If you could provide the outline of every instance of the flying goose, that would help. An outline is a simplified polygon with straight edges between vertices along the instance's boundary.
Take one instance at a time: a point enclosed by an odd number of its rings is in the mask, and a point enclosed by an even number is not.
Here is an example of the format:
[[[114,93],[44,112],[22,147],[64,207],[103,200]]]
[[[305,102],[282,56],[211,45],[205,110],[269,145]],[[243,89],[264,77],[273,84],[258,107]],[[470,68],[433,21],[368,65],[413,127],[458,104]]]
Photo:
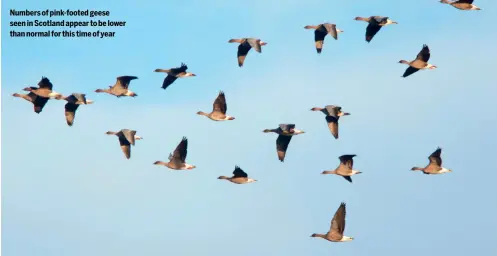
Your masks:
[[[222,179],[227,180],[233,183],[238,184],[242,184],[251,183],[256,181],[258,180],[253,179],[248,177],[247,173],[244,172],[239,166],[235,166],[235,170],[233,172],[233,176],[231,177],[223,176],[219,176],[218,179]]]
[[[69,126],[72,126],[74,121],[76,111],[81,104],[87,105],[88,104],[92,104],[93,100],[86,99],[86,94],[74,93],[70,94],[72,95],[66,97],[62,96],[63,95],[57,97],[56,99],[60,100],[62,99],[68,101],[65,105],[65,113],[66,121]]]
[[[262,41],[261,39],[253,38],[243,38],[239,39],[231,39],[227,42],[232,43],[241,43],[238,47],[237,55],[238,63],[239,67],[243,67],[244,61],[250,49],[253,48],[258,52],[261,53],[262,51],[262,46],[267,45],[267,43]]]
[[[441,3],[445,4],[449,4],[458,9],[463,10],[480,10],[482,9],[478,7],[473,4],[474,0],[458,0],[450,2],[449,0],[440,0]]]
[[[344,112],[341,111],[341,107],[339,106],[332,105],[328,105],[323,108],[315,107],[312,108],[311,111],[320,111],[326,115],[325,119],[326,119],[329,129],[332,134],[335,138],[337,140],[339,136],[338,131],[338,121],[341,116],[350,115],[350,113]]]
[[[131,152],[130,145],[135,145],[135,140],[139,140],[144,139],[141,137],[136,135],[136,130],[122,129],[118,132],[109,131],[105,134],[111,135],[115,135],[118,137],[122,151],[124,152],[126,158],[130,160]]]
[[[405,60],[400,60],[399,63],[409,65],[402,77],[407,77],[414,73],[415,73],[421,69],[434,69],[438,67],[436,66],[428,63],[428,62],[430,58],[430,51],[427,45],[425,44],[424,44],[422,49],[418,54],[415,60],[409,62]]]
[[[224,92],[220,91],[218,95],[213,104],[213,109],[211,113],[207,113],[200,111],[197,112],[198,115],[202,115],[207,117],[211,119],[211,120],[218,121],[233,120],[236,118],[225,114],[227,110],[227,106]]]
[[[327,240],[331,242],[344,242],[351,241],[355,238],[346,236],[343,235],[345,227],[346,207],[346,203],[342,202],[336,212],[331,222],[330,230],[325,234],[317,234],[315,233],[310,236],[313,237],[319,237]]]
[[[115,96],[119,98],[119,97],[126,96],[134,97],[138,96],[137,94],[128,89],[131,80],[138,79],[138,77],[134,76],[118,76],[115,84],[107,89],[99,89],[95,90],[95,92],[100,93],[107,93]]]
[[[437,148],[429,157],[429,164],[425,167],[424,168],[418,167],[414,167],[410,170],[415,171],[421,171],[425,174],[439,174],[451,172],[453,171],[442,166],[441,152],[441,148]]]
[[[32,103],[34,108],[34,112],[38,114],[40,113],[46,104],[48,102],[49,98],[47,98],[39,96],[32,92],[31,92],[27,94],[23,94],[15,93],[11,96],[22,98]]]
[[[328,171],[323,171],[322,174],[335,174],[343,177],[352,184],[352,181],[351,176],[362,173],[362,172],[353,169],[353,159],[356,155],[354,154],[352,155],[343,155],[339,157],[340,163],[338,167],[334,170]]]
[[[378,16],[372,16],[368,17],[356,17],[355,20],[368,22],[369,23],[366,29],[366,41],[369,43],[373,38],[380,30],[383,26],[386,26],[392,24],[398,24],[397,22],[393,21],[388,17]]]
[[[278,157],[281,162],[283,162],[285,157],[288,146],[292,137],[292,136],[305,133],[305,132],[301,130],[295,129],[295,124],[280,124],[278,128],[274,129],[267,129],[263,130],[264,133],[268,133],[273,132],[278,134],[279,135],[276,141],[277,151]]]
[[[338,39],[338,33],[344,32],[343,30],[337,29],[335,24],[325,23],[317,25],[308,25],[303,28],[308,29],[315,29],[314,33],[315,35],[315,44],[318,55],[322,52],[324,41],[326,35],[329,34],[336,40]]]
[[[188,141],[186,137],[183,137],[182,140],[175,149],[173,154],[169,154],[168,158],[169,162],[158,161],[154,162],[154,165],[163,165],[171,169],[178,170],[191,170],[197,167],[194,165],[189,164],[185,162],[187,154]]]
[[[155,69],[154,72],[162,72],[167,73],[167,75],[163,82],[162,87],[164,90],[169,86],[178,78],[181,78],[195,76],[197,75],[190,72],[185,72],[188,68],[186,64],[182,63],[181,62],[181,66],[179,67],[168,69]]]
[[[48,98],[54,98],[60,95],[60,93],[53,91],[53,86],[49,79],[45,77],[42,77],[38,84],[39,87],[27,87],[22,90],[27,91],[34,93],[38,96]]]

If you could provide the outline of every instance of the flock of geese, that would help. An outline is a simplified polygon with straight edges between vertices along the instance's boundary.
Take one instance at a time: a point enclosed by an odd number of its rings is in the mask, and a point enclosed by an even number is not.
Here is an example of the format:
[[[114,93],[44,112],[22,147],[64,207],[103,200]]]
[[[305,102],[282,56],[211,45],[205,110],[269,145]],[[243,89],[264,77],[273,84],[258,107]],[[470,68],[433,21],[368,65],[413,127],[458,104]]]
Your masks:
[[[63,100],[68,101],[65,105],[65,116],[68,126],[73,126],[76,111],[80,105],[93,104],[92,100],[87,99],[85,94],[75,93],[65,96],[53,90],[53,86],[48,78],[42,77],[37,87],[27,87],[22,90],[30,92],[26,94],[13,93],[13,96],[22,98],[32,103],[34,107],[34,112],[39,114],[49,99]],[[311,237],[320,237],[332,242],[340,242],[351,241],[354,237],[344,236],[346,209],[346,204],[342,202],[332,218],[330,229],[326,234],[312,234]],[[305,132],[295,128],[295,124],[280,124],[278,128],[262,130],[266,133],[277,133],[276,146],[278,159],[283,162],[292,137]],[[186,162],[188,143],[188,139],[184,136],[173,152],[169,154],[168,161],[155,161],[154,165],[162,165],[174,170],[191,170],[197,167]],[[331,134],[335,139],[339,139],[338,124],[339,118],[351,114],[342,111],[340,106],[332,105],[321,107],[313,107],[310,111],[319,111],[323,113]],[[317,25],[306,25],[304,29],[313,29],[315,45],[318,54],[322,52],[325,36],[329,35],[337,41],[339,33],[344,32],[337,28],[335,24],[324,23]],[[437,68],[436,66],[428,63],[430,56],[430,51],[427,45],[423,45],[421,50],[413,61],[402,60],[398,63],[409,65],[402,77],[407,77],[420,70]],[[96,93],[106,93],[118,97],[134,97],[138,95],[129,89],[130,82],[139,78],[135,76],[118,76],[115,84],[105,89],[96,89]],[[256,52],[262,53],[262,47],[268,43],[256,38],[229,39],[228,43],[239,43],[237,54],[238,64],[242,68],[249,50],[253,48]],[[213,104],[213,110],[209,113],[200,111],[196,114],[204,116],[214,121],[225,121],[236,120],[233,116],[227,115],[227,106],[224,92],[220,91]],[[351,183],[353,175],[360,174],[360,171],[353,169],[353,158],[357,155],[352,154],[339,156],[339,164],[336,169],[323,171],[322,174],[332,174],[341,176]],[[356,17],[354,20],[368,22],[365,38],[369,44],[382,27],[397,23],[388,17],[372,16],[370,17]],[[109,131],[105,134],[117,136],[122,150],[128,160],[131,156],[131,145],[135,146],[135,141],[142,139],[135,130],[123,129],[119,131]],[[426,174],[441,174],[451,172],[451,170],[442,166],[441,148],[437,148],[428,158],[430,162],[424,167],[413,167],[411,171],[420,171]],[[188,67],[183,62],[180,67],[165,69],[156,69],[155,72],[162,72],[167,74],[162,84],[162,88],[165,89],[175,82],[177,78],[193,77],[197,75],[187,71]],[[249,177],[239,166],[235,166],[232,177],[221,176],[217,179],[226,180],[236,184],[245,184],[258,181]],[[448,4],[460,10],[480,10],[480,8],[474,5],[472,0],[459,0],[455,1],[441,0],[441,3]]]

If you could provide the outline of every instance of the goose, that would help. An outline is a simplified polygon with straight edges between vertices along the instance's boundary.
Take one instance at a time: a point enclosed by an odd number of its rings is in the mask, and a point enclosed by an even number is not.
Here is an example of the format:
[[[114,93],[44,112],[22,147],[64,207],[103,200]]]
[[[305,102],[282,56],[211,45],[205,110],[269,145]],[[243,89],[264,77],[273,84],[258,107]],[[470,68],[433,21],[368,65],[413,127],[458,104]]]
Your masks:
[[[347,112],[342,112],[340,106],[330,105],[328,105],[323,108],[315,107],[312,108],[311,111],[320,111],[326,115],[325,119],[326,119],[328,126],[329,129],[336,140],[339,136],[338,131],[338,121],[341,116],[351,115]]]
[[[202,115],[207,117],[212,120],[217,121],[233,120],[236,118],[225,114],[227,110],[227,106],[224,92],[220,91],[218,95],[213,104],[213,109],[211,113],[207,113],[200,111],[197,112],[198,115]]]
[[[80,105],[85,104],[83,105],[92,104],[93,100],[86,99],[86,94],[74,93],[70,94],[72,95],[66,97],[62,96],[58,96],[57,99],[62,100],[62,99],[68,101],[65,105],[65,115],[68,126],[72,126],[73,125],[76,111]]]
[[[49,98],[47,98],[39,96],[32,92],[31,92],[27,94],[23,94],[15,93],[11,96],[22,98],[32,103],[34,108],[34,112],[38,114],[40,113],[46,104],[48,102]]]
[[[415,73],[421,69],[434,69],[438,67],[436,66],[428,63],[428,62],[430,58],[430,51],[427,45],[425,44],[424,44],[422,49],[418,54],[415,60],[409,62],[405,60],[400,60],[399,63],[409,65],[402,77],[407,77],[414,73]]]
[[[109,86],[109,88],[107,89],[99,89],[95,90],[95,92],[100,93],[107,93],[115,96],[119,98],[120,97],[127,96],[134,97],[139,96],[135,93],[128,89],[131,80],[138,79],[138,77],[134,76],[121,76],[117,77],[116,82],[113,86]]]
[[[105,133],[108,135],[115,135],[118,137],[120,144],[121,148],[127,159],[130,159],[131,154],[131,150],[130,145],[135,145],[135,140],[139,140],[143,139],[143,137],[137,136],[135,130],[126,129],[122,129],[118,132],[109,131]]]
[[[185,162],[187,154],[188,140],[186,137],[183,137],[182,140],[175,149],[173,154],[169,154],[168,158],[169,162],[158,161],[154,162],[154,165],[163,165],[171,169],[176,170],[191,170],[197,167],[194,165],[189,164]]]
[[[223,180],[221,179],[227,180],[233,183],[238,184],[243,184],[250,183],[258,181],[254,179],[248,177],[247,173],[244,172],[239,166],[235,166],[235,170],[233,172],[233,176],[231,177],[224,176],[220,176],[217,178]]]
[[[450,2],[451,1],[445,0],[440,0],[441,3],[445,4],[449,4],[458,9],[463,10],[480,10],[482,9],[478,7],[473,4],[474,0],[458,0]]]
[[[453,171],[442,166],[441,152],[441,148],[438,147],[429,157],[429,163],[427,166],[423,168],[419,167],[414,167],[410,170],[415,171],[421,171],[425,174],[441,174],[451,172]]]
[[[163,82],[162,87],[164,90],[169,86],[178,78],[191,77],[197,75],[190,72],[185,72],[188,68],[186,64],[182,63],[181,62],[181,66],[179,67],[168,69],[155,69],[154,72],[162,72],[167,73],[167,75]]]
[[[227,42],[232,43],[239,43],[237,54],[238,63],[239,67],[243,67],[244,61],[247,55],[251,48],[254,48],[257,52],[261,53],[262,51],[262,46],[264,46],[268,44],[260,39],[254,38],[242,38],[240,39],[231,39]]]
[[[292,137],[292,136],[305,133],[303,130],[301,130],[295,129],[295,124],[280,124],[278,128],[274,129],[266,129],[262,131],[265,133],[269,133],[273,132],[278,134],[279,135],[276,141],[277,151],[278,157],[281,162],[283,162],[285,157],[288,146]]]
[[[318,55],[322,52],[324,41],[326,35],[329,34],[336,40],[338,39],[338,33],[341,33],[345,31],[336,28],[336,24],[324,23],[323,24],[315,25],[308,25],[303,28],[308,29],[314,29],[315,39],[315,45]]]
[[[394,21],[393,21],[388,17],[378,16],[372,16],[368,17],[356,17],[355,20],[360,21],[364,21],[369,23],[366,29],[366,41],[369,43],[373,38],[380,30],[383,26],[385,26],[393,24],[398,24],[398,22]]]
[[[362,173],[361,171],[355,170],[353,168],[353,158],[357,155],[353,154],[351,155],[343,155],[339,157],[340,163],[338,167],[334,170],[331,170],[323,171],[322,174],[333,174],[341,176],[351,183],[352,183],[352,181],[351,176]]]
[[[53,86],[49,79],[46,77],[42,77],[38,84],[39,87],[27,87],[22,90],[27,91],[34,93],[38,96],[48,98],[54,98],[61,95],[60,93],[53,91]]]
[[[346,242],[351,241],[355,238],[346,236],[343,235],[345,227],[346,207],[346,203],[342,202],[336,212],[331,222],[330,230],[325,234],[317,234],[315,233],[310,236],[313,237],[317,237],[325,239],[331,242]]]

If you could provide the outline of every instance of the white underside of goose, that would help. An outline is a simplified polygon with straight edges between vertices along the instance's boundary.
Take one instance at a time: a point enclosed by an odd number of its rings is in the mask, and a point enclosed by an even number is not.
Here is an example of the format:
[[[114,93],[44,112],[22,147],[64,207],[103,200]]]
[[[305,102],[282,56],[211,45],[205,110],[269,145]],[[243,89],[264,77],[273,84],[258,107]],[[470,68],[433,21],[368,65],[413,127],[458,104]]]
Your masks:
[[[442,169],[438,172],[439,174],[451,172],[452,171],[444,167],[442,167]]]
[[[124,94],[127,96],[131,96],[135,93],[133,92],[130,90],[129,90]]]
[[[343,235],[340,241],[340,242],[344,242],[351,241],[354,239],[352,237],[344,236]]]

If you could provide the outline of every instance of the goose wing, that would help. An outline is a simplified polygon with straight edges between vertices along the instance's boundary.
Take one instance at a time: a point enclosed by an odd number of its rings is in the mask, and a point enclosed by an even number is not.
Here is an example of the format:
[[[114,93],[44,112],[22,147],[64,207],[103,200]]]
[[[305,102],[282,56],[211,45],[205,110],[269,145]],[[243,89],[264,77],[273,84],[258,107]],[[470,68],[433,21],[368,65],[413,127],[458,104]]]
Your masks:
[[[462,3],[471,4],[475,1],[473,0],[459,0],[453,3]]]
[[[127,159],[130,159],[130,153],[131,149],[130,147],[130,143],[125,137],[121,136],[117,137],[119,138],[120,146],[124,154]]]
[[[242,177],[246,178],[248,177],[247,173],[244,172],[239,166],[235,166],[235,170],[233,172],[233,176],[234,174],[233,178]]]
[[[280,124],[279,127],[283,132],[287,133],[291,133],[291,129],[292,131],[295,127],[295,124]]]
[[[164,77],[163,83],[161,88],[165,89],[173,83],[177,78],[176,76],[172,75],[167,75],[165,79]]]
[[[345,228],[346,205],[344,202],[342,202],[336,212],[331,222],[331,226],[329,232],[327,233],[327,237],[332,240],[336,241],[342,239],[344,230]]]
[[[402,77],[406,78],[407,77],[417,72],[418,71],[420,70],[411,66],[409,66],[405,71]]]
[[[338,35],[336,27],[336,24],[332,24],[326,23],[322,25],[326,28],[328,34],[329,34],[336,40],[338,39]]]
[[[72,92],[71,97],[76,100],[76,102],[80,103],[80,104],[82,103],[87,104],[86,94],[77,93],[73,93]]]
[[[244,63],[244,61],[249,51],[252,47],[247,41],[245,41],[239,45],[238,48],[237,55],[239,67],[242,67]]]
[[[314,32],[315,38],[315,45],[317,52],[317,53],[321,53],[322,51],[323,46],[325,37],[328,33],[326,29],[323,25],[324,24],[320,24],[316,30]]]
[[[428,62],[430,58],[430,52],[429,47],[425,44],[424,43],[423,47],[416,57],[417,60],[422,60],[420,61]]]
[[[369,42],[371,41],[376,34],[380,31],[381,27],[378,22],[375,21],[375,19],[371,19],[371,23],[370,21],[366,29],[366,41]]]
[[[219,112],[225,114],[226,114],[227,108],[227,106],[224,92],[222,91],[220,91],[219,95],[218,95],[213,104],[213,112]]]
[[[247,41],[250,46],[255,50],[260,53],[262,52],[262,48],[260,44],[261,40],[259,39],[252,38],[248,38]]]
[[[188,68],[186,64],[182,62],[180,67],[173,68],[172,67],[171,72],[173,75],[177,75],[183,72],[187,72],[186,71]]]
[[[186,158],[187,154],[188,139],[185,137],[183,137],[181,142],[178,145],[174,151],[173,156],[173,158],[181,161],[181,163],[185,163]]]
[[[43,111],[42,110],[46,104],[48,102],[49,98],[41,97],[31,92],[26,95],[31,98],[31,102],[33,103],[34,107],[34,112],[38,113],[38,114]]]
[[[329,129],[331,133],[334,137],[336,139],[338,139],[339,135],[338,122],[339,118],[338,113],[340,107],[335,106],[331,105],[329,105],[325,107],[328,113],[328,114],[325,118]]]
[[[69,102],[65,104],[65,113],[66,121],[69,126],[72,126],[74,121],[76,111],[80,105]]]
[[[288,146],[291,140],[292,136],[279,135],[276,141],[277,151],[278,157],[281,162],[283,162],[286,155],[286,152],[288,148]]]
[[[50,90],[52,90],[53,86],[49,79],[46,77],[42,77],[42,79],[40,80],[38,84],[39,88],[46,88]]]
[[[350,154],[352,155],[343,155],[339,157],[340,163],[350,169],[354,168],[353,167],[353,157],[357,156],[354,154]]]
[[[135,130],[123,129],[121,131],[124,137],[130,144],[134,146],[135,144],[135,136],[136,132]]]
[[[441,148],[437,148],[429,157],[430,164],[434,164],[441,167],[442,165],[441,152]]]
[[[118,77],[117,78],[116,85],[114,86],[119,86],[123,88],[124,89],[128,89],[131,80],[133,80],[139,78],[135,76],[120,76]]]

